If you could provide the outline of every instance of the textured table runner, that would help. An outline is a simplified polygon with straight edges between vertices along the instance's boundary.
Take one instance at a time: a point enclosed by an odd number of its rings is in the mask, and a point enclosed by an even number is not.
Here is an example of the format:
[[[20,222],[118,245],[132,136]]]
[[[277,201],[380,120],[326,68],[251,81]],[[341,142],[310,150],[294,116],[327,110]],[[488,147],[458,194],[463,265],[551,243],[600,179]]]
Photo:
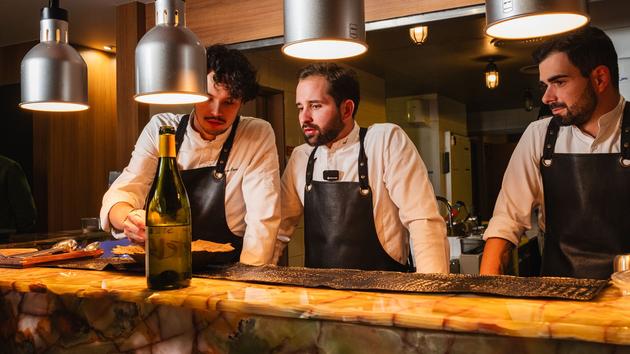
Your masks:
[[[304,287],[322,287],[343,290],[382,291],[408,293],[466,293],[496,295],[512,297],[551,298],[578,300],[591,300],[608,284],[607,280],[543,277],[485,276],[462,274],[430,274],[375,271],[364,271],[345,269],[322,269],[295,267],[262,266],[258,267],[241,264],[235,264],[230,266],[194,273],[196,277],[271,284],[290,285]]]

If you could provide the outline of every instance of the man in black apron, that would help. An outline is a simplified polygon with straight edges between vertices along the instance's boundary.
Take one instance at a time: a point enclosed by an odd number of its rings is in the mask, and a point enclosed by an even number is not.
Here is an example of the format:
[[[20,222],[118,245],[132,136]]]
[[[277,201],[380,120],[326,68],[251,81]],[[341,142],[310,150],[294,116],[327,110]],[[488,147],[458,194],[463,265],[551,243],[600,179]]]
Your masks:
[[[550,107],[554,117],[532,123],[517,146],[508,167],[492,220],[485,235],[488,239],[485,249],[481,268],[483,274],[498,274],[506,263],[512,244],[519,241],[514,235],[522,232],[524,227],[510,225],[527,225],[527,207],[543,206],[545,232],[541,275],[546,276],[560,276],[605,279],[613,272],[613,259],[615,255],[630,252],[630,144],[630,108],[619,94],[619,77],[616,51],[609,37],[602,31],[592,26],[548,41],[535,51],[534,58],[539,66],[541,83],[545,89],[542,101]]]
[[[305,266],[319,268],[344,268],[406,272],[414,270],[410,253],[410,233],[415,245],[414,257],[420,272],[447,272],[448,254],[444,222],[438,212],[434,194],[425,168],[416,149],[400,127],[390,124],[376,124],[368,129],[359,127],[354,120],[359,101],[359,83],[353,71],[331,64],[313,64],[300,71],[296,97],[296,102],[306,143],[295,149],[284,173],[282,183],[282,219],[275,256],[278,258],[302,214],[304,218]]]
[[[244,56],[236,50],[229,50],[223,46],[213,46],[207,49],[208,61],[208,101],[197,104],[191,115],[160,114],[153,117],[138,140],[129,165],[104,196],[101,217],[133,241],[144,242],[145,234],[145,214],[143,202],[153,182],[157,160],[157,142],[156,135],[160,125],[176,125],[177,160],[191,205],[193,240],[202,239],[220,243],[230,243],[236,250],[217,259],[219,263],[240,261],[251,264],[266,264],[271,260],[279,219],[279,182],[278,163],[273,130],[269,124],[259,119],[238,116],[241,104],[254,98],[258,88],[255,71]]]

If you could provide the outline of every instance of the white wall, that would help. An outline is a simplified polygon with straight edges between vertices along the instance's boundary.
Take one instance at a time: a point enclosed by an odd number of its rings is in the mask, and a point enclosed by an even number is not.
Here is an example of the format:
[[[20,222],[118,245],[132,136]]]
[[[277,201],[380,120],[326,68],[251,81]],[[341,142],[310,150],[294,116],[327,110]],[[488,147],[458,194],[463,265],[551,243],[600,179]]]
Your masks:
[[[604,30],[610,37],[613,42],[619,58],[620,90],[621,95],[630,100],[630,27],[625,27],[623,28]]]

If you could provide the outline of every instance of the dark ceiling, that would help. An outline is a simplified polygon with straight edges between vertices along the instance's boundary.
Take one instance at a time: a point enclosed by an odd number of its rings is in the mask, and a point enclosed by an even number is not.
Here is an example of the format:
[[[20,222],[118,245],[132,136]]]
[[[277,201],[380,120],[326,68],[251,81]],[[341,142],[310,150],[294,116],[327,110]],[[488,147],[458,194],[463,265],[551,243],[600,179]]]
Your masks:
[[[537,68],[531,68],[532,63],[531,53],[541,41],[510,41],[493,44],[490,37],[484,36],[485,15],[477,15],[424,23],[430,27],[427,42],[419,46],[412,43],[408,35],[409,26],[367,32],[368,52],[358,58],[342,60],[347,64],[385,79],[386,97],[393,97],[432,93],[444,95],[466,104],[469,112],[523,107],[525,90],[530,89],[537,106],[540,98]],[[592,23],[605,29],[630,26],[630,0],[601,0],[589,2],[589,13],[592,19]],[[491,91],[485,87],[484,72],[489,58],[495,58],[500,74],[500,86]],[[258,50],[277,60],[297,61],[282,55],[278,46]]]

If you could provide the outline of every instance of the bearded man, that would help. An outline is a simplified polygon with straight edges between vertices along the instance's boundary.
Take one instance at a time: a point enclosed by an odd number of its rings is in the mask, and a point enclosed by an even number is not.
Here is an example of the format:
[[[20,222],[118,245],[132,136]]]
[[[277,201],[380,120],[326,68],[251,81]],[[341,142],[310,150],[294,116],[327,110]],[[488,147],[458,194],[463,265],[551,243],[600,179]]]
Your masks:
[[[399,126],[392,124],[375,124],[368,128],[361,128],[354,120],[358,108],[360,96],[358,79],[355,71],[330,63],[320,63],[307,66],[299,72],[296,99],[299,121],[306,143],[294,149],[282,178],[281,189],[281,224],[273,258],[278,259],[294,231],[302,215],[304,219],[305,266],[319,268],[343,268],[394,271],[413,271],[415,262],[415,271],[427,273],[448,273],[448,247],[445,224],[438,211],[435,197],[426,169],[415,146]]]
[[[602,30],[594,27],[586,27],[580,30],[546,41],[534,52],[533,57],[539,67],[540,83],[544,90],[542,102],[550,107],[553,116],[530,124],[515,149],[504,176],[501,192],[498,197],[492,218],[484,235],[486,243],[481,266],[481,274],[502,274],[508,263],[511,251],[527,228],[531,227],[531,212],[535,207],[540,209],[539,225],[544,232],[544,243],[541,274],[545,276],[559,276],[606,279],[613,271],[613,259],[615,255],[630,252],[630,218],[628,214],[630,198],[630,109],[619,92],[619,72],[616,52],[611,40]]]

